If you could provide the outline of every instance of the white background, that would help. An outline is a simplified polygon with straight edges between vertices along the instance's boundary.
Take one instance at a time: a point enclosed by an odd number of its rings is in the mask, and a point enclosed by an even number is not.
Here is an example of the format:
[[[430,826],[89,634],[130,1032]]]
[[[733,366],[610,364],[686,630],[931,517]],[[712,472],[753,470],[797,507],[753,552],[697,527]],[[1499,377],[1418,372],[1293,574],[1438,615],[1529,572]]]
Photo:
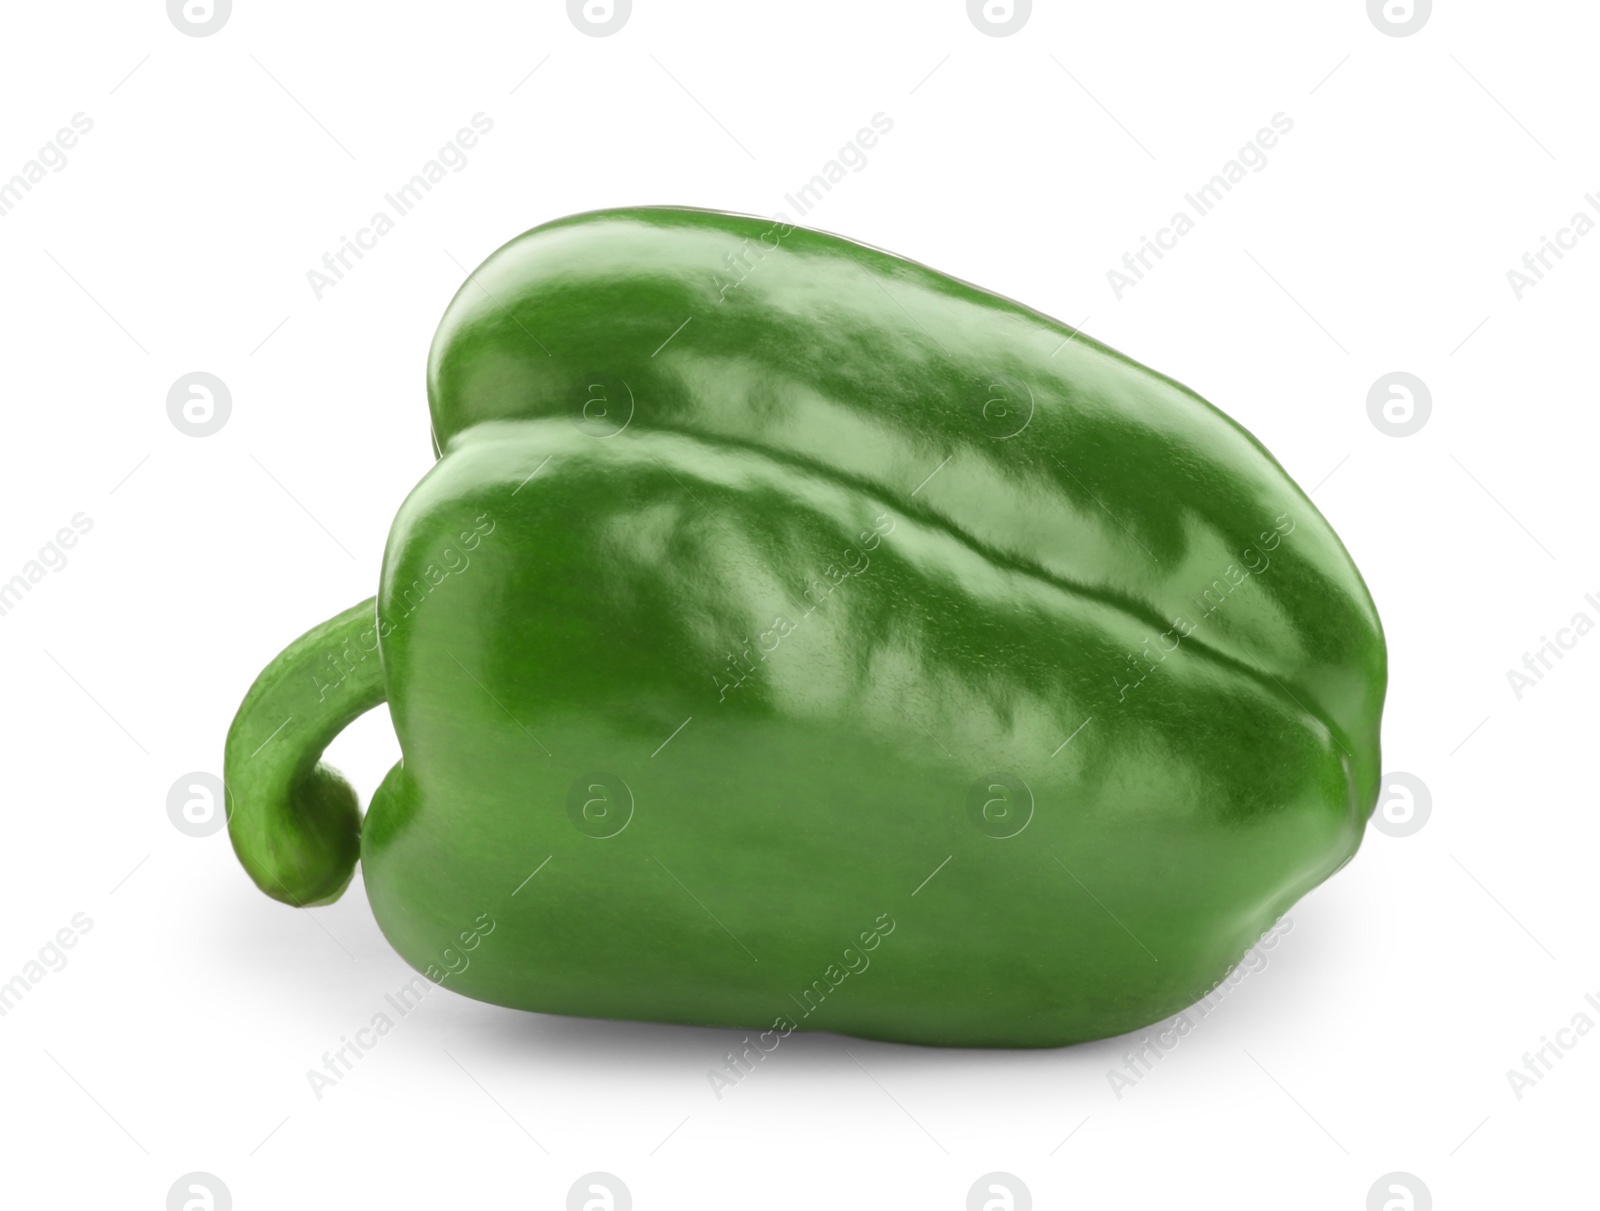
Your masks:
[[[1592,69],[1600,15],[1583,3],[1448,2],[1409,38],[1381,34],[1359,1],[1040,5],[1014,36],[980,33],[958,0],[860,4],[642,0],[615,36],[585,36],[557,0],[416,5],[240,0],[220,33],[185,37],[157,1],[7,5],[0,41],[0,181],[82,111],[95,127],[0,223],[6,439],[0,454],[0,581],[17,573],[78,512],[94,527],[0,622],[5,760],[0,982],[18,974],[77,912],[93,927],[0,1021],[6,1205],[161,1208],[179,1174],[214,1173],[240,1208],[561,1207],[579,1174],[614,1173],[639,1207],[963,1207],[979,1174],[1012,1173],[1042,1207],[1362,1208],[1381,1174],[1416,1174],[1440,1209],[1593,1205],[1598,1031],[1518,1099],[1505,1075],[1597,997],[1593,702],[1600,636],[1588,636],[1519,700],[1505,675],[1600,592],[1594,540],[1596,233],[1518,301],[1505,274],[1600,191]],[[1353,863],[1292,910],[1293,932],[1153,1072],[1118,1098],[1108,1081],[1130,1038],[1037,1053],[947,1052],[799,1034],[719,1102],[705,1076],[740,1033],[517,1014],[437,991],[318,1101],[305,1076],[410,976],[377,931],[359,880],[336,906],[296,912],[256,892],[221,834],[194,840],[167,819],[168,789],[192,770],[219,773],[226,724],[257,670],[302,629],[373,593],[392,513],[430,464],[423,366],[434,324],[468,269],[518,231],[576,210],[672,202],[770,215],[879,111],[894,129],[803,221],[896,251],[1040,308],[1194,387],[1259,436],[1325,511],[1366,576],[1386,627],[1392,663],[1384,764],[1427,785],[1433,814],[1414,836],[1369,835]],[[341,284],[316,300],[305,274],[479,111],[494,130]],[[1270,157],[1120,302],[1105,275],[1279,111],[1295,123]],[[168,387],[194,369],[220,376],[234,405],[220,433],[195,439],[167,419]],[[1368,387],[1393,369],[1419,375],[1433,395],[1427,426],[1397,439],[1368,419]],[[367,796],[399,752],[382,709],[339,739],[330,755]]]

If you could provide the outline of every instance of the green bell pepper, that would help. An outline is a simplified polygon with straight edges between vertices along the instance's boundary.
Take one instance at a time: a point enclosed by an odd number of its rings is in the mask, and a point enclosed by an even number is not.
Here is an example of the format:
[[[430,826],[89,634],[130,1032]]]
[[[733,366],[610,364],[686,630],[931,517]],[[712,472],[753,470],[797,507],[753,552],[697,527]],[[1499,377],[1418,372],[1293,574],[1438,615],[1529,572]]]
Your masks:
[[[1129,1032],[1205,995],[1293,902],[1353,857],[1376,799],[1386,653],[1376,610],[1352,561],[1314,505],[1255,439],[1192,392],[1038,312],[877,249],[784,223],[696,210],[647,208],[581,214],[530,231],[491,255],[451,302],[430,352],[428,383],[437,462],[398,511],[376,595],[290,644],[251,687],[226,741],[230,837],[260,889],[292,905],[326,904],[341,895],[359,861],[380,928],[411,966],[479,1000],[543,1012],[760,1029],[780,1037],[799,1027],[943,1046],[1051,1046]],[[387,700],[403,754],[361,817],[353,790],[319,758],[341,727]]]

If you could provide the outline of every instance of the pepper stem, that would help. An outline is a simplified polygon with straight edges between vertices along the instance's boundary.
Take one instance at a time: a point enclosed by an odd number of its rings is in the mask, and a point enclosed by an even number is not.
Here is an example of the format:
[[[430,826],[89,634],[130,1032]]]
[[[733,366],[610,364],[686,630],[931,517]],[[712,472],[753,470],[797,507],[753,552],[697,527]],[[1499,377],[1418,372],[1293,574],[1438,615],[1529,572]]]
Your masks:
[[[361,820],[356,792],[337,770],[319,761],[327,745],[356,718],[387,699],[378,642],[375,599],[371,598],[302,634],[266,666],[249,690],[231,724],[226,741],[224,770],[230,839],[241,863],[259,888],[273,898],[300,907],[328,904],[338,899],[352,879],[360,851]]]

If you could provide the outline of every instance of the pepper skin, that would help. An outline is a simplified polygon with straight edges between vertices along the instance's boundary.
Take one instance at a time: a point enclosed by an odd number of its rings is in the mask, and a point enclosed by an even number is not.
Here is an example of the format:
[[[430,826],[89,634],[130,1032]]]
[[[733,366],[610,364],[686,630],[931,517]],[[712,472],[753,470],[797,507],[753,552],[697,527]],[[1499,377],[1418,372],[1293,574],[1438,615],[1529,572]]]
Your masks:
[[[379,926],[410,965],[466,995],[524,1010],[759,1029],[758,1046],[800,1028],[943,1046],[1052,1046],[1130,1032],[1204,996],[1287,907],[1353,857],[1377,795],[1386,652],[1376,612],[1357,570],[1325,519],[1257,441],[1192,392],[1033,310],[879,250],[779,222],[665,207],[582,214],[532,230],[489,257],[450,304],[429,357],[429,393],[438,462],[399,509],[376,596],[297,640],[261,675],[230,730],[226,764],[234,848],[261,889],[292,904],[328,903],[344,890],[358,855]],[[354,793],[318,758],[339,727],[386,699],[404,753],[359,821]]]

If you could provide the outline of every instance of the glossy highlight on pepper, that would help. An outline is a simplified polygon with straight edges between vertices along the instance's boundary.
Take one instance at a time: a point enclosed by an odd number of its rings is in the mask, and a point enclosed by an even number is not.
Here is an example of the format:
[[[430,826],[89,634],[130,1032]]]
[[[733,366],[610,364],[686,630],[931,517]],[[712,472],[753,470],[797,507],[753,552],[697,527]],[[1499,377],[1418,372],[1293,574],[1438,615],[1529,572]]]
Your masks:
[[[379,926],[408,963],[469,997],[535,1011],[764,1030],[812,1029],[934,1045],[1040,1047],[1116,1035],[1170,1015],[1206,994],[1290,905],[1353,857],[1377,794],[1386,655],[1377,613],[1355,566],[1324,518],[1258,441],[1191,391],[1038,312],[889,253],[779,221],[671,207],[580,214],[531,230],[490,256],[449,304],[428,360],[428,388],[437,463],[398,510],[377,594],[291,643],[251,687],[228,736],[226,774],[234,849],[261,890],[290,904],[330,903],[360,867]],[[403,754],[361,817],[353,790],[319,758],[334,735],[364,710],[387,700]]]

